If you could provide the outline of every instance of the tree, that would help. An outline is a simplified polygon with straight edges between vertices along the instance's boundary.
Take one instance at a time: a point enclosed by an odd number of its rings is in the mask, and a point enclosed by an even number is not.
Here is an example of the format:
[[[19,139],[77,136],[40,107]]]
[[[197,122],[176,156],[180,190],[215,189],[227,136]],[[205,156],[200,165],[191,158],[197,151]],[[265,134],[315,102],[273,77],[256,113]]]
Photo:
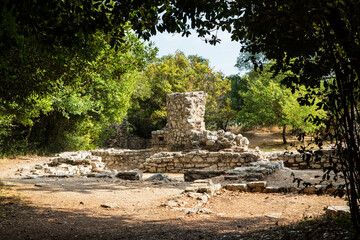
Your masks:
[[[245,127],[252,127],[258,125],[268,126],[277,125],[283,128],[283,143],[286,144],[286,126],[291,126],[294,130],[298,130],[302,133],[312,134],[325,125],[321,124],[315,124],[309,119],[316,118],[323,121],[326,117],[326,112],[322,109],[318,109],[317,103],[319,103],[321,99],[314,97],[314,103],[307,105],[300,105],[297,99],[308,93],[304,87],[297,86],[293,94],[290,89],[280,84],[281,80],[285,77],[285,74],[279,74],[275,76],[269,71],[270,65],[264,67],[264,71],[260,72],[251,71],[246,77],[248,88],[247,90],[239,93],[243,101],[242,107],[238,114],[238,122]]]
[[[153,7],[147,7],[148,3],[140,1],[113,1],[109,0],[103,1],[73,0],[55,1],[40,0],[32,1],[26,0],[14,1],[4,0],[0,4],[0,100],[5,106],[11,102],[24,103],[26,99],[34,94],[40,95],[49,93],[53,87],[51,82],[64,76],[64,72],[68,73],[76,69],[69,69],[68,61],[76,58],[80,66],[82,61],[88,61],[96,58],[97,52],[87,50],[96,39],[95,34],[100,31],[106,35],[111,46],[117,48],[124,48],[123,41],[129,27],[139,32],[144,31],[144,35],[149,35],[148,30],[154,27],[153,21],[157,16],[150,13],[159,11]],[[73,79],[67,78],[62,80],[69,85]],[[142,21],[138,21],[141,15]]]
[[[77,71],[70,71],[52,84],[54,90],[47,95],[41,96],[37,95],[32,98],[33,103],[25,105],[13,104],[11,109],[16,115],[5,114],[11,121],[6,124],[13,124],[11,132],[4,132],[2,138],[7,140],[0,146],[3,151],[18,150],[13,146],[4,143],[8,142],[14,144],[11,140],[12,136],[17,135],[15,146],[27,148],[29,142],[34,149],[50,152],[56,152],[66,150],[86,149],[96,146],[101,146],[105,136],[102,136],[109,125],[115,122],[121,122],[126,114],[135,85],[135,80],[143,69],[148,61],[154,57],[156,52],[151,46],[147,46],[132,33],[128,33],[121,44],[122,50],[113,49],[106,40],[106,36],[100,33],[94,36],[96,40],[88,47],[87,51],[97,52],[96,58],[90,61],[84,61],[79,64],[78,59],[68,59],[67,65]],[[70,85],[61,80],[71,77],[72,81]],[[24,137],[25,144],[21,142],[20,136]]]
[[[174,92],[203,91],[208,94],[206,108],[205,120],[208,126],[219,124],[219,118],[223,117],[230,112],[224,111],[221,107],[227,104],[226,102],[225,95],[230,88],[230,81],[222,77],[221,73],[214,72],[209,66],[207,61],[198,56],[192,56],[186,57],[182,52],[177,52],[176,54],[164,56],[158,61],[147,66],[146,70],[142,78],[138,79],[138,87],[132,98],[133,105],[129,111],[129,121],[138,135],[150,138],[151,130],[162,129],[166,123],[166,95]]]
[[[249,86],[248,80],[246,76],[234,75],[232,75],[227,77],[231,82],[231,89],[228,95],[231,101],[231,108],[236,111],[240,111],[241,110],[243,105],[244,105],[244,100],[240,93],[243,93],[248,91],[248,84]]]
[[[59,1],[29,0],[11,1],[4,0],[0,4],[0,94],[0,145],[1,153],[11,153],[11,151],[26,153],[30,148],[58,151],[91,147],[96,142],[100,142],[102,131],[111,121],[120,122],[125,115],[134,86],[135,78],[155,53],[154,49],[145,45],[134,33],[132,29],[149,29],[145,17],[152,18],[148,13],[154,9],[144,8],[144,3],[128,1],[79,1],[71,0]],[[143,21],[139,22],[136,10],[144,14]],[[124,16],[121,18],[113,18],[115,12]],[[136,27],[128,23],[136,23]]]

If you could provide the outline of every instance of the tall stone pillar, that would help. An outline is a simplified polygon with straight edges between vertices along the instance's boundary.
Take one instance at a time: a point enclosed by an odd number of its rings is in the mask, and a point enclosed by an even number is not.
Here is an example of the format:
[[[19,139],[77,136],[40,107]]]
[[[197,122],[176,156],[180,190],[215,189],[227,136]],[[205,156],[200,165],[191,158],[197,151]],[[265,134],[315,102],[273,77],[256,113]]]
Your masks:
[[[201,131],[205,129],[205,124],[204,119],[206,99],[207,94],[201,91],[197,92],[175,93],[167,95],[167,111],[168,133],[167,143],[170,151],[177,151],[191,148],[190,137],[191,130]]]

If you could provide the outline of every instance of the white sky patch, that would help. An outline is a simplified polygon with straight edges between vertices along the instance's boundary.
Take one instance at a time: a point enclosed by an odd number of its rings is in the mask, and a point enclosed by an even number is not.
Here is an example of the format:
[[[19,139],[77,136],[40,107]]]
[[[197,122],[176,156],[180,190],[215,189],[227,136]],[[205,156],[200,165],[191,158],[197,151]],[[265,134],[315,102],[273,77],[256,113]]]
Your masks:
[[[226,76],[239,73],[239,71],[234,65],[236,64],[236,60],[239,55],[241,46],[238,42],[231,41],[231,35],[226,32],[219,32],[218,36],[221,40],[220,44],[216,44],[216,46],[211,45],[207,43],[202,39],[198,37],[196,33],[192,32],[192,34],[188,37],[182,37],[181,34],[157,33],[157,35],[151,37],[151,41],[153,41],[159,50],[158,56],[160,57],[164,55],[173,54],[178,50],[179,50],[185,53],[185,55],[194,55],[196,54],[205,58],[209,60],[209,64],[216,71],[221,71]]]

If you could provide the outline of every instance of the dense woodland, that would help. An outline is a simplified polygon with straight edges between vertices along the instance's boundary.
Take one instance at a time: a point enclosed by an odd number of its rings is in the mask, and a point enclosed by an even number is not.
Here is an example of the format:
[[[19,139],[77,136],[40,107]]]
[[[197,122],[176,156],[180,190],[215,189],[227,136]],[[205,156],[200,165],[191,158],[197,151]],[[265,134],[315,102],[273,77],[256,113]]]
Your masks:
[[[316,140],[320,148],[325,137],[333,139],[341,161],[341,171],[335,166],[327,171],[341,172],[345,175],[346,185],[354,225],[360,227],[360,215],[358,210],[360,182],[359,126],[360,22],[358,1],[247,1],[178,1],[174,0],[120,1],[91,1],[75,0],[53,1],[16,1],[5,0],[0,3],[0,155],[36,153],[52,153],[61,151],[97,148],[113,133],[109,127],[112,123],[121,123],[124,118],[128,118],[132,132],[144,137],[150,137],[150,131],[164,127],[166,120],[166,93],[202,90],[208,93],[205,121],[209,129],[224,129],[234,124],[247,128],[259,125],[275,125],[291,128],[301,134],[315,134],[322,129],[323,135]],[[195,29],[198,36],[210,44],[218,44],[217,29],[230,32],[233,40],[243,45],[236,64],[240,70],[247,69],[246,75],[225,76],[209,67],[208,61],[200,56],[186,56],[180,52],[167,56],[157,56],[157,49],[148,40],[151,35],[164,31],[181,33],[185,37],[190,34],[190,29]]]

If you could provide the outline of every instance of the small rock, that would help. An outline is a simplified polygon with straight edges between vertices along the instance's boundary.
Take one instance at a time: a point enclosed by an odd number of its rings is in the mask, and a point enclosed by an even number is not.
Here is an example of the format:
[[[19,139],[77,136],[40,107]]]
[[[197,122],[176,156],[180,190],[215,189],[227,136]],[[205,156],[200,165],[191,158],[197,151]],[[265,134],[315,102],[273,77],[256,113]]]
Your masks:
[[[350,207],[348,206],[328,206],[326,210],[326,214],[329,216],[334,216],[345,215],[350,213]]]
[[[266,214],[265,217],[272,218],[278,218],[283,214],[281,213],[269,213],[271,214]]]
[[[269,186],[265,188],[264,191],[266,193],[276,193],[280,191],[280,188],[276,186]]]
[[[141,181],[142,179],[142,173],[141,171],[137,171],[131,170],[133,171],[119,171],[116,175],[117,178],[128,180],[137,180]]]
[[[191,187],[186,187],[185,192],[197,192],[198,188],[196,187],[189,186]]]
[[[161,173],[157,173],[153,175],[146,179],[145,181],[162,181],[167,182],[171,181],[171,178],[167,175]]]
[[[115,203],[108,203],[106,204],[101,204],[100,206],[104,208],[110,209],[114,208],[118,208],[118,205]]]
[[[177,207],[181,205],[180,204],[174,201],[170,200],[171,201],[168,201],[166,205],[173,208],[173,207]]]
[[[213,214],[215,213],[210,210],[206,208],[199,208],[197,212],[198,213]]]

